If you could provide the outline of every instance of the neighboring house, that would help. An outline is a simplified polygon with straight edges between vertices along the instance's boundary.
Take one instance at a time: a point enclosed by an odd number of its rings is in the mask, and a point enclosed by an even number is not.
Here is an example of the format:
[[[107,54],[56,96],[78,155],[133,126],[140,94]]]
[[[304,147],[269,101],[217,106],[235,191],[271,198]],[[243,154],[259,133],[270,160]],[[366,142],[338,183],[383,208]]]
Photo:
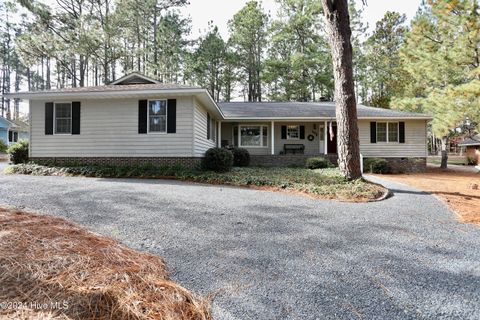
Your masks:
[[[461,142],[457,145],[465,148],[467,158],[473,159],[472,163],[476,165],[480,164],[480,134],[470,137],[466,138]]]
[[[0,140],[4,142],[7,146],[20,140],[28,140],[29,136],[28,131],[28,124],[18,120],[9,120],[3,117],[0,117]]]
[[[11,93],[7,97],[29,99],[31,131],[30,156],[33,160],[80,161],[91,163],[138,163],[151,162],[159,164],[181,163],[187,165],[197,164],[207,149],[216,146],[239,146],[250,150],[252,165],[300,165],[308,156],[321,155],[336,159],[336,139],[335,104],[331,102],[305,103],[293,102],[237,103],[215,103],[206,90],[202,88],[172,84],[165,84],[136,73],[132,73],[107,86],[72,88],[37,92]],[[365,157],[382,157],[388,159],[395,170],[422,170],[426,167],[427,145],[427,122],[432,118],[428,115],[367,107],[359,104],[358,109],[361,154]]]

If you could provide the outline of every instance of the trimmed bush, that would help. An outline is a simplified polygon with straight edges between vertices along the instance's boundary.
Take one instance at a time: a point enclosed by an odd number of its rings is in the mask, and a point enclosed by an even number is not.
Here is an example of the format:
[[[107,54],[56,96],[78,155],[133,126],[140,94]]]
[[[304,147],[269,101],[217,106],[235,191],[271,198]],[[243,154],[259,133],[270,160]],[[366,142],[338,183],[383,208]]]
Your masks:
[[[232,148],[231,151],[233,155],[233,166],[240,167],[245,167],[249,166],[250,162],[250,156],[249,151],[243,148]]]
[[[230,171],[233,165],[233,156],[232,152],[226,149],[222,148],[211,148],[206,151],[204,159],[202,161],[202,169],[206,170],[218,172],[226,172]]]
[[[311,157],[313,158],[308,158],[306,162],[306,168],[311,169],[318,169],[329,168],[333,166],[331,162],[326,158],[320,157]]]
[[[382,158],[366,158],[364,161],[364,172],[368,173],[372,173],[385,174],[390,172],[391,170],[390,166],[387,160]]]
[[[24,140],[22,140],[18,142],[13,144],[8,147],[7,152],[9,154],[10,160],[13,164],[26,163],[28,160],[28,153],[29,145],[28,141]]]
[[[6,152],[8,147],[3,140],[0,140],[0,153],[4,153]]]

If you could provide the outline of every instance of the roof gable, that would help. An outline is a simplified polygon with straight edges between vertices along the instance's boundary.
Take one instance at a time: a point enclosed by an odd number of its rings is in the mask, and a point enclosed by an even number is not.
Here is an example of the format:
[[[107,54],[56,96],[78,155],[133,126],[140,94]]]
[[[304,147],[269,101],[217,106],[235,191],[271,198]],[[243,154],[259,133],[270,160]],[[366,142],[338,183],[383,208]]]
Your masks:
[[[17,125],[11,121],[5,118],[0,116],[0,127],[3,128],[8,128],[17,127]]]
[[[133,72],[131,73],[126,75],[112,82],[111,85],[127,85],[148,84],[156,84],[161,82],[151,78],[137,72]]]

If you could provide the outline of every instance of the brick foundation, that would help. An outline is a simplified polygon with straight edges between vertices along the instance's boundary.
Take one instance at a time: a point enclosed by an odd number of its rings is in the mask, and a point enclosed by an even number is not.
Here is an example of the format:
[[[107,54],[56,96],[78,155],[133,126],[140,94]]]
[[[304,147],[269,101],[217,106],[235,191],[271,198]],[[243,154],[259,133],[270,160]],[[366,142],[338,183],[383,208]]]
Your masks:
[[[390,167],[391,173],[420,173],[426,171],[426,162],[427,164],[426,158],[382,158],[388,161]],[[368,158],[363,158],[366,159]]]
[[[312,157],[326,157],[335,165],[337,165],[337,155],[333,154],[327,155],[251,155],[250,165],[253,166],[280,167],[296,166],[301,167],[305,166],[306,160]],[[392,173],[426,172],[426,158],[383,158],[387,160],[390,166]]]
[[[40,164],[53,163],[59,165],[71,164],[90,165],[123,165],[127,166],[150,164],[161,166],[170,166],[179,165],[190,168],[199,166],[202,158],[196,157],[31,157],[30,160]]]
[[[202,158],[198,157],[32,157],[30,160],[40,164],[53,163],[59,165],[71,164],[90,165],[133,165],[152,164],[162,166],[169,166],[180,165],[189,168],[199,167]],[[250,155],[250,166],[279,167],[288,167],[290,166],[301,167],[305,166],[306,160],[312,157],[327,157],[335,166],[337,163],[337,155],[332,154],[328,155]],[[426,168],[426,158],[385,158],[389,163],[392,173],[421,172],[425,172]]]
[[[313,155],[291,154],[293,155],[287,154],[289,155],[250,155],[250,166],[255,166],[278,167],[287,167],[292,166],[301,167],[305,166],[307,159],[313,157],[327,157],[335,166],[337,163],[337,155],[333,154],[329,155]]]

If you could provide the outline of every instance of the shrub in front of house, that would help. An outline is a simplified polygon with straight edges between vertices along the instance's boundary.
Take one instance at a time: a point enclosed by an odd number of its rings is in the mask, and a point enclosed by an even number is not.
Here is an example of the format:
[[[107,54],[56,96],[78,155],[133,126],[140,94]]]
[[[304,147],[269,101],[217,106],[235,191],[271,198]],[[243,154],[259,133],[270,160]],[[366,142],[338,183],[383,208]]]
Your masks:
[[[0,153],[4,153],[6,152],[8,147],[3,140],[0,140]]]
[[[333,167],[332,163],[326,158],[320,157],[311,157],[313,158],[308,158],[306,162],[306,168],[311,169],[320,169]]]
[[[386,174],[390,172],[391,170],[390,166],[387,160],[382,158],[366,158],[364,161],[363,170],[364,172],[369,173]]]
[[[29,145],[28,141],[24,140],[22,140],[18,142],[13,144],[8,147],[7,152],[9,154],[10,160],[13,164],[26,163],[28,160],[28,153]]]
[[[202,161],[202,169],[206,170],[218,172],[226,172],[230,171],[233,165],[233,155],[231,151],[223,148],[211,148],[206,151],[204,159]]]
[[[231,151],[233,155],[233,166],[240,167],[245,167],[249,166],[250,162],[250,156],[249,151],[243,148],[232,148]]]

